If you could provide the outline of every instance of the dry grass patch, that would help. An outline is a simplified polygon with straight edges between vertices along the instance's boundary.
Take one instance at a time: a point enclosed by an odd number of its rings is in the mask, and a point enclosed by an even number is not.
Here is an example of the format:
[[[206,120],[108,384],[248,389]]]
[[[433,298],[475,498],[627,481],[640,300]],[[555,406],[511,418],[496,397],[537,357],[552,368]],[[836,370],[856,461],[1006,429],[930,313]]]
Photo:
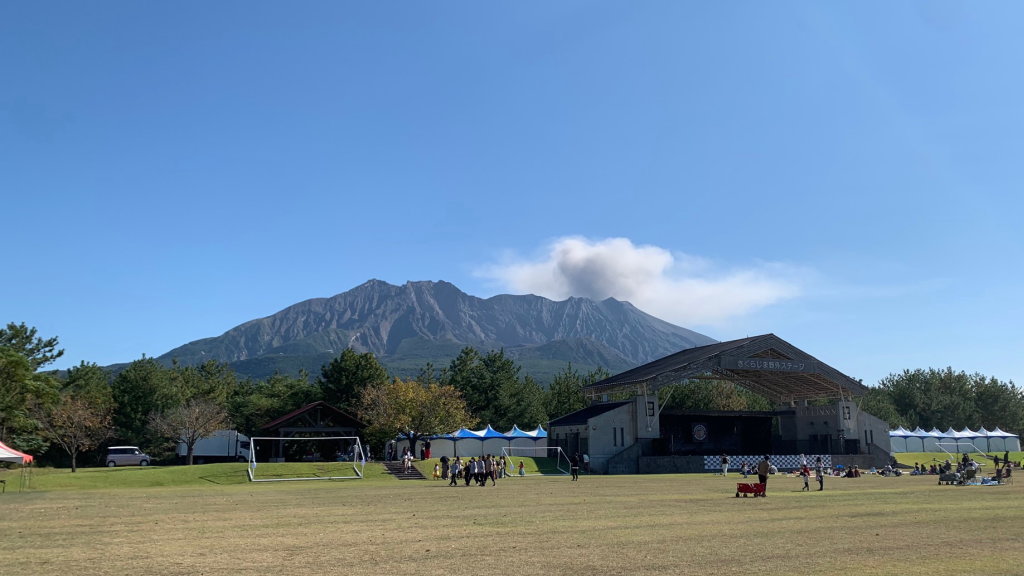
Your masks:
[[[737,479],[700,475],[584,477],[575,483],[564,477],[511,478],[488,487],[449,487],[442,481],[379,482],[358,480],[346,481],[11,493],[0,497],[4,523],[0,554],[6,559],[3,574],[41,574],[72,569],[78,574],[265,574],[305,576],[311,574],[395,574],[442,575],[479,573],[484,565],[521,574],[738,574],[761,570],[812,573],[850,567],[860,574],[932,574],[936,571],[1010,573],[1024,529],[1013,515],[1021,487],[940,487],[929,477],[827,479],[825,492],[802,493],[798,478],[772,478],[768,498],[733,498]]]

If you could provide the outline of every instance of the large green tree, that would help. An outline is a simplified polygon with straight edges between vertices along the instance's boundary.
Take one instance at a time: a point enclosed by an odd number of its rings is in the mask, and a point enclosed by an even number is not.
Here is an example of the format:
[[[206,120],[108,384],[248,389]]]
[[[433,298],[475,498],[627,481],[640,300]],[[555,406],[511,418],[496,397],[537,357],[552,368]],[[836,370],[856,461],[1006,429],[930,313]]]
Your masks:
[[[460,427],[474,425],[476,420],[469,412],[460,392],[453,386],[434,383],[425,385],[412,380],[396,379],[389,382],[371,384],[362,390],[358,408],[359,418],[368,424],[366,432],[372,443],[381,443],[396,436],[401,436],[407,439],[413,454],[417,454],[416,445],[423,437],[452,431]]]
[[[357,403],[363,389],[369,385],[388,382],[388,373],[372,353],[358,353],[347,347],[337,358],[322,366],[320,376],[317,380],[317,385],[321,388],[323,400],[336,407],[352,409]]]
[[[550,418],[555,419],[586,407],[586,401],[583,389],[587,386],[610,376],[607,370],[601,368],[597,368],[586,374],[582,374],[569,363],[562,371],[555,375],[548,389],[547,398],[547,413]]]
[[[191,465],[195,446],[198,441],[211,435],[218,430],[229,427],[231,423],[227,413],[227,400],[237,386],[236,376],[227,364],[211,360],[198,365],[182,366],[175,361],[167,374],[168,385],[172,395],[164,405],[153,407],[148,416],[148,431],[169,441],[175,446],[181,442],[187,447],[186,458],[187,464]]]
[[[47,448],[48,442],[38,431],[39,425],[35,418],[37,411],[29,409],[34,406],[50,405],[58,399],[57,393],[59,386],[55,377],[50,373],[40,372],[40,369],[61,356],[64,350],[57,350],[57,337],[46,339],[37,336],[37,330],[22,324],[9,323],[5,328],[0,328],[0,441],[8,442],[18,448],[39,453]]]
[[[935,427],[942,429],[950,427],[990,428],[999,427],[1010,430],[1020,430],[1024,425],[1024,392],[1012,382],[1005,382],[977,373],[971,374],[948,367],[944,369],[924,369],[906,370],[898,374],[891,374],[881,380],[871,401],[873,405],[864,407],[870,412],[877,406],[880,411],[891,405],[890,417],[879,414],[891,424],[928,429]]]
[[[115,429],[115,437],[122,442],[157,451],[162,445],[161,437],[149,428],[149,416],[154,413],[160,413],[181,403],[181,396],[174,384],[171,370],[166,368],[153,358],[144,357],[131,363],[112,380],[112,392],[116,407],[113,418]]]
[[[527,375],[520,379],[505,381],[500,388],[496,407],[491,424],[500,431],[509,431],[513,425],[517,425],[524,429],[530,429],[546,423],[548,419],[546,408],[546,395],[544,390],[531,376]]]
[[[33,378],[35,374],[28,359],[10,348],[0,347],[0,441],[7,441],[8,431],[24,427],[28,418],[27,410]]]
[[[248,435],[253,435],[265,424],[306,405],[321,399],[321,388],[309,382],[309,375],[302,371],[297,377],[293,377],[277,373],[264,380],[254,380],[248,379],[238,383],[228,401],[228,414],[239,430]]]
[[[181,403],[194,398],[203,398],[219,404],[223,405],[234,390],[237,385],[237,378],[232,369],[226,363],[210,360],[198,365],[182,366],[174,361],[169,375],[170,385],[174,388]]]
[[[868,391],[863,395],[856,398],[856,401],[860,409],[888,423],[890,427],[905,426],[910,424],[897,410],[893,402],[890,394],[886,391],[877,387],[869,387]]]
[[[519,377],[520,367],[501,350],[493,351],[481,355],[474,349],[466,346],[451,363],[442,376],[442,382],[458,389],[464,398],[470,411],[483,422],[494,425],[502,419],[500,401],[502,387],[515,385]]]
[[[79,365],[69,369],[62,384],[62,393],[69,393],[75,396],[85,398],[92,403],[107,411],[112,411],[114,407],[114,401],[108,372],[94,363],[87,363],[83,361]]]
[[[1001,427],[1018,432],[1024,429],[1024,391],[1012,382],[1003,382],[993,377],[987,377],[978,375],[973,379],[972,386],[976,416],[973,422],[973,427],[977,428],[983,426],[990,430]]]
[[[474,383],[478,376],[480,356],[476,349],[471,347],[464,347],[440,375],[440,381],[444,384],[452,386],[461,392],[467,400],[470,410],[474,410],[474,404],[468,401],[467,393],[475,387]]]
[[[8,348],[24,356],[29,362],[32,370],[35,371],[51,363],[63,355],[64,349],[58,349],[58,337],[44,339],[38,336],[36,328],[28,326],[24,323],[18,324],[8,323],[6,328],[0,328],[0,348]]]

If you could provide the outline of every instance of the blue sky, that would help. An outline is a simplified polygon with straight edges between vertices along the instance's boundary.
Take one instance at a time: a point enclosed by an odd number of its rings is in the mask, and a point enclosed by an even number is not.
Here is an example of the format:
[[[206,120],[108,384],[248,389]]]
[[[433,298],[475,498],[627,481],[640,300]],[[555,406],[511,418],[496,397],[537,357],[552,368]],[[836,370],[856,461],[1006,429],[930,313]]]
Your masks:
[[[66,352],[58,368],[89,361],[103,365],[155,355],[311,298],[332,296],[374,277],[397,284],[412,280],[447,280],[476,296],[530,292],[558,299],[571,295],[622,298],[653,314],[721,340],[772,332],[868,385],[903,369],[946,367],[1024,382],[1021,253],[1024,57],[1019,3],[905,2],[311,2],[183,2],[172,3],[0,3],[0,191],[7,239],[0,293],[0,322],[27,322],[43,336],[58,336]]]

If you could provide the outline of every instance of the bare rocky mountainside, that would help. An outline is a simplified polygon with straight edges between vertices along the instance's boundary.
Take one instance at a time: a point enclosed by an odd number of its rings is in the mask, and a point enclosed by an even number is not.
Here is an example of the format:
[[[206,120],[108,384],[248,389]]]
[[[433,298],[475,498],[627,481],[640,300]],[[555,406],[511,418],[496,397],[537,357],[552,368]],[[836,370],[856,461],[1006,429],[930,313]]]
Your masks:
[[[584,372],[600,366],[614,373],[683,349],[716,342],[709,337],[657,319],[624,302],[609,298],[599,302],[580,297],[558,302],[532,295],[501,295],[483,299],[466,294],[450,283],[423,281],[396,286],[375,279],[334,297],[305,300],[270,316],[241,324],[219,336],[190,342],[161,356],[159,360],[193,364],[212,359],[230,363],[239,375],[263,379],[276,371],[293,375],[302,368],[317,376],[321,366],[349,347],[360,352],[372,352],[395,376],[413,376],[429,361],[437,368],[445,367],[465,345],[484,352],[501,349],[520,364],[525,372],[544,384],[569,363]]]

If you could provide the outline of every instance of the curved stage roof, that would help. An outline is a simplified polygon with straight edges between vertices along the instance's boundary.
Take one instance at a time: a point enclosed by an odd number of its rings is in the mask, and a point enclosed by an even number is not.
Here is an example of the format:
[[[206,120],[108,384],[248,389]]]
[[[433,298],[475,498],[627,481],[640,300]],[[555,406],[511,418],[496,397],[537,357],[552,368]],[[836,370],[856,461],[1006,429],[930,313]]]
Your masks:
[[[700,379],[728,381],[778,403],[786,403],[812,399],[849,397],[867,393],[868,387],[813,357],[773,334],[767,334],[687,349],[586,386],[583,391],[590,398],[611,393],[629,391],[652,393],[663,387]]]

